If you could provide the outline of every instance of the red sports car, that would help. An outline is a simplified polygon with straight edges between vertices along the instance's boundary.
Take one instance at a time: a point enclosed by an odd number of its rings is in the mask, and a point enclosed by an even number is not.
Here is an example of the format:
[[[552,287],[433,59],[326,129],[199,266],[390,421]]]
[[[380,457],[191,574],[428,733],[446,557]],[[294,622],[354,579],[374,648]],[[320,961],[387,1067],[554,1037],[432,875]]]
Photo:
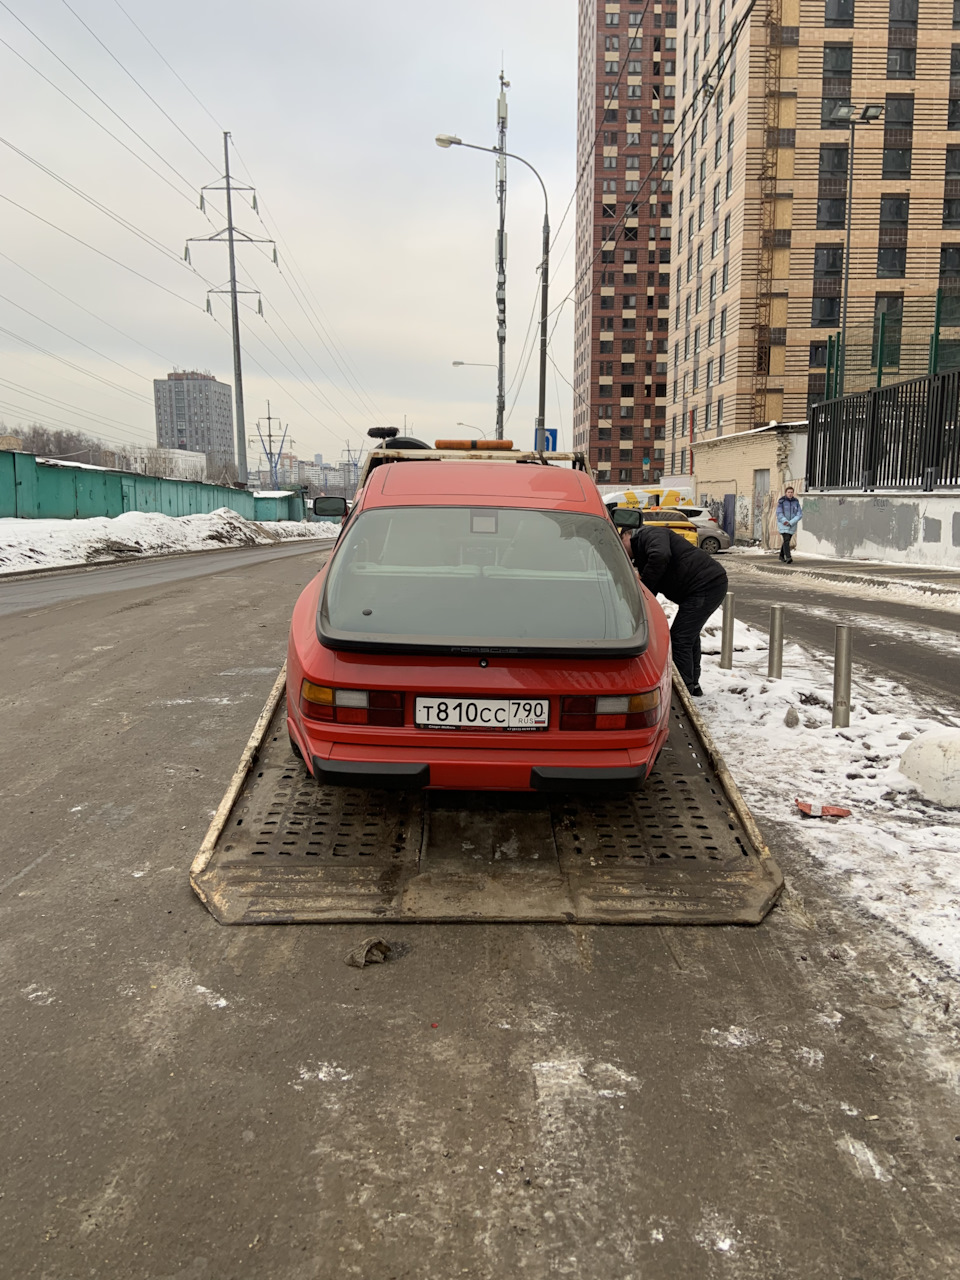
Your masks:
[[[330,560],[302,593],[293,613],[287,666],[288,726],[293,746],[319,781],[353,786],[508,791],[563,790],[600,782],[622,787],[641,783],[667,738],[671,691],[670,637],[663,611],[640,583],[593,481],[583,470],[510,458],[494,461],[423,454],[419,461],[383,452],[368,474]]]

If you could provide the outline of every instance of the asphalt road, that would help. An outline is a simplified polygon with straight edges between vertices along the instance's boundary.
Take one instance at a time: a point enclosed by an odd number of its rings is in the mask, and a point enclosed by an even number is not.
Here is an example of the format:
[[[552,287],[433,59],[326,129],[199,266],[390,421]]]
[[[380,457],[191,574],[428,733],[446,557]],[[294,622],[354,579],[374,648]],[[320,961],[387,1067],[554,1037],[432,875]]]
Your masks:
[[[57,570],[0,579],[0,616],[33,610],[81,598],[151,587],[222,573],[226,567],[239,568],[260,563],[265,560],[305,554],[303,544],[296,541],[285,544],[225,549],[149,558],[141,562],[130,562]],[[325,549],[333,545],[333,541],[317,540],[312,547]]]
[[[955,984],[877,922],[841,904],[791,846],[789,829],[767,831],[791,888],[762,927],[688,929],[552,926],[390,926],[400,958],[358,972],[342,958],[370,930],[365,926],[219,927],[190,892],[186,873],[282,659],[290,607],[320,558],[313,549],[90,594],[2,618],[0,774],[5,828],[0,857],[2,1273],[21,1280],[295,1280],[569,1276],[582,1280],[772,1280],[914,1280],[960,1274]]]
[[[925,703],[940,703],[960,711],[960,614],[938,606],[938,597],[911,593],[913,599],[902,599],[893,594],[899,578],[910,579],[898,569],[896,577],[888,582],[882,594],[862,591],[857,584],[836,580],[817,581],[811,574],[848,572],[854,577],[865,571],[841,562],[805,561],[799,555],[794,557],[794,567],[767,564],[762,568],[751,559],[723,556],[735,602],[736,618],[767,631],[772,604],[784,604],[784,639],[833,655],[837,623],[851,626],[854,669],[887,677],[904,685]]]

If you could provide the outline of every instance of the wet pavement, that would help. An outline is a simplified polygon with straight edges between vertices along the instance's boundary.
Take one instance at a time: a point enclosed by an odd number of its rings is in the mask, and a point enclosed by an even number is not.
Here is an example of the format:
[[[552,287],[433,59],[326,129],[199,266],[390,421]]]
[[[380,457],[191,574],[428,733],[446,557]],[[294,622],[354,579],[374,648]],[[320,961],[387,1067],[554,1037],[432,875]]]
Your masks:
[[[760,927],[638,927],[555,925],[391,925],[391,960],[359,971],[343,962],[369,926],[220,927],[188,888],[187,871],[283,658],[290,608],[320,556],[297,549],[204,573],[36,606],[2,619],[0,778],[5,822],[0,863],[0,1020],[4,1272],[21,1280],[264,1280],[568,1276],[583,1280],[874,1280],[925,1280],[960,1274],[957,987],[953,977],[824,884],[787,829],[764,829],[789,882],[782,902]]]

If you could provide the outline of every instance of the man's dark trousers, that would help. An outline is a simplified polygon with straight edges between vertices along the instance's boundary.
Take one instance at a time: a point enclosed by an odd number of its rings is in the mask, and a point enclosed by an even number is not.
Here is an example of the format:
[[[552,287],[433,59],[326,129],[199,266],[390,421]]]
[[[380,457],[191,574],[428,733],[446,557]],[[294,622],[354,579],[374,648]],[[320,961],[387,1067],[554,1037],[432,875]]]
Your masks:
[[[671,629],[673,660],[682,679],[688,687],[699,684],[701,671],[701,631],[708,618],[721,604],[727,592],[727,584],[725,579],[701,593],[690,595],[680,604]]]

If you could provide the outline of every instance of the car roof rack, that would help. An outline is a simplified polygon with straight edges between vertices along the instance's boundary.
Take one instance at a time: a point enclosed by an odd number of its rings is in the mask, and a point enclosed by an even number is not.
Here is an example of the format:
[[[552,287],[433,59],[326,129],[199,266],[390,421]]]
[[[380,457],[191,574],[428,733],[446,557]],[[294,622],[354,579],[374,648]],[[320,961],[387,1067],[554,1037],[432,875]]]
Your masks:
[[[407,461],[455,461],[474,460],[522,463],[550,466],[560,462],[570,462],[574,470],[589,472],[586,456],[583,452],[559,452],[504,450],[485,450],[481,448],[459,449],[414,449],[408,450],[386,447],[382,447],[371,451],[367,456],[358,483],[358,489],[363,486],[373,469],[383,464]]]

